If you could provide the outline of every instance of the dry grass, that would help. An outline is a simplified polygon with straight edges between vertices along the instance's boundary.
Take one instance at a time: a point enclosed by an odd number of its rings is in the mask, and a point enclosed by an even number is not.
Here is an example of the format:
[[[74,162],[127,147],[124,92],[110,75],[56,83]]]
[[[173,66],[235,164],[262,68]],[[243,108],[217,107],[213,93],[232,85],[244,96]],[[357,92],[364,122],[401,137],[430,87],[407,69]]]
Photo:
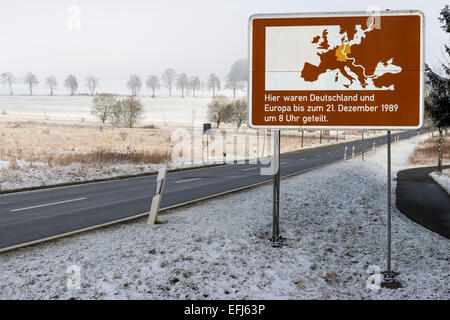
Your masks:
[[[431,164],[429,163],[437,164],[438,160],[438,141],[436,137],[435,138],[431,138],[425,141],[417,146],[412,153],[409,158],[409,162],[412,164]],[[450,137],[446,136],[444,139],[442,146],[442,151],[443,163],[446,163],[446,161],[450,160]]]
[[[99,164],[130,163],[138,164],[161,163],[169,161],[171,156],[170,150],[162,150],[144,151],[132,150],[128,152],[120,152],[109,150],[100,149],[91,152],[80,154],[73,154],[61,155],[55,158],[51,157],[47,158],[49,166],[55,165],[69,165],[73,163],[92,164]]]
[[[8,168],[11,170],[15,170],[19,169],[18,162],[17,164],[17,159],[14,157],[12,157],[9,162],[9,164]]]
[[[38,162],[45,163],[50,167],[54,165],[67,165],[75,162],[88,164],[97,163],[116,163],[120,162],[139,163],[159,163],[168,161],[174,144],[169,139],[173,128],[167,128],[151,130],[143,129],[114,128],[86,122],[80,125],[76,122],[51,121],[17,120],[12,118],[5,121],[0,121],[0,160],[10,161],[9,167],[18,169],[18,161],[27,162],[29,166]]]
[[[164,125],[148,123],[139,128],[115,128],[108,125],[100,125],[96,122],[69,120],[46,120],[5,115],[0,118],[0,160],[10,161],[10,168],[19,168],[18,162],[32,167],[36,164],[43,163],[50,167],[58,165],[66,165],[78,162],[87,164],[100,163],[117,163],[121,162],[138,163],[158,163],[169,161],[171,152],[174,147],[180,141],[172,141],[171,136],[175,129],[185,129],[192,134],[193,130],[192,124],[168,123]],[[237,158],[258,156],[262,154],[263,144],[266,154],[272,154],[272,147],[269,139],[264,142],[262,130],[258,139],[248,139],[246,144],[252,141],[245,149],[245,155],[238,153]],[[286,130],[282,132],[281,143],[281,152],[287,152],[297,150],[301,147],[301,130]],[[304,130],[303,146],[319,145],[319,131]],[[229,131],[240,136],[256,136],[256,131],[245,127],[236,132],[234,127],[223,126],[221,132]],[[322,144],[336,142],[336,131],[332,130],[329,135],[326,131],[322,137]],[[203,155],[196,154],[196,159],[206,159],[206,140],[203,135],[203,150],[196,148],[196,153],[203,152]],[[197,134],[202,134],[202,124],[197,124]],[[340,130],[339,135],[339,142],[343,140],[344,134]],[[241,152],[241,148],[235,147],[237,151]],[[350,131],[346,133],[348,141]]]

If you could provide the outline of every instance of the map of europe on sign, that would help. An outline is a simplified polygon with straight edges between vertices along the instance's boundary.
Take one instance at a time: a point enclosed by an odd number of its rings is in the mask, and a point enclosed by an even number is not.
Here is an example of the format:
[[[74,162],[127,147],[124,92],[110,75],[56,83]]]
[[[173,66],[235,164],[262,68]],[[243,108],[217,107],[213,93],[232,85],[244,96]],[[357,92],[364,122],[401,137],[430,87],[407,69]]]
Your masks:
[[[371,31],[375,29],[374,22],[370,22],[368,26],[356,25],[349,29],[345,29],[338,25],[329,26],[266,27],[266,81],[266,90],[394,90],[395,86],[393,81],[388,81],[396,74],[402,72],[402,67],[396,64],[395,53],[389,53],[389,48],[386,48],[386,54],[368,61],[361,61],[360,57],[370,56],[367,52],[372,46],[365,44],[373,41],[378,43],[377,35]]]
[[[424,90],[424,36],[425,18],[422,12],[414,9],[401,11],[258,14],[249,17],[249,127],[261,129],[289,129],[310,128],[333,129],[416,129],[421,127],[423,122]]]

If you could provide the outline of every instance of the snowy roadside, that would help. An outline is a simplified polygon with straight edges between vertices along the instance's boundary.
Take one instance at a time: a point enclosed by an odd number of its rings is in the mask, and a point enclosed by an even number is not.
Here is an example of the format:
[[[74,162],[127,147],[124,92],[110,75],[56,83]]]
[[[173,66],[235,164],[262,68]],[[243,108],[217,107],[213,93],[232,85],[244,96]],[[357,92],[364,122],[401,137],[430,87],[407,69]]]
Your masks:
[[[394,142],[391,143],[391,163],[392,177],[395,179],[397,172],[406,168],[421,167],[425,165],[419,164],[414,165],[409,163],[409,156],[417,145],[425,141],[429,138],[429,134],[423,134],[409,139],[403,140],[399,140],[398,144]],[[377,148],[374,152],[370,152],[370,157],[367,157],[366,161],[367,160],[371,163],[375,164],[379,169],[387,171],[387,147],[388,146],[384,145]],[[394,140],[395,135],[391,136]]]
[[[37,162],[30,166],[27,162],[17,160],[18,169],[9,169],[9,161],[0,161],[0,190],[11,190],[30,187],[47,186],[76,182],[115,178],[123,176],[134,175],[157,172],[161,164],[143,164],[121,163],[98,165],[97,164],[89,165],[78,163],[74,163],[70,165],[49,167],[46,163]],[[169,163],[167,168],[172,169],[184,168],[189,166],[181,164]]]
[[[365,154],[366,161],[361,161],[360,157],[282,180],[281,187],[281,227],[283,235],[290,239],[288,245],[280,249],[271,248],[267,241],[271,228],[271,185],[266,185],[170,211],[159,217],[164,223],[149,227],[143,219],[0,255],[0,299],[286,299],[449,299],[449,241],[404,217],[398,210],[393,209],[393,267],[400,273],[399,278],[404,288],[372,290],[366,288],[368,266],[377,265],[384,269],[386,190],[386,147]],[[407,158],[417,142],[423,140],[423,135],[393,146],[393,172],[407,167]],[[72,265],[81,267],[81,289],[67,290],[67,268]]]
[[[50,163],[43,161],[31,161],[18,160],[23,158],[9,156],[0,160],[0,191],[8,191],[12,190],[32,187],[49,186],[68,183],[77,182],[116,178],[125,176],[156,172],[162,164],[152,163],[112,162],[83,164],[75,162],[69,165],[59,165]],[[184,164],[174,161],[169,161],[167,165],[169,169],[190,168],[207,165],[207,162],[189,163]],[[304,146],[303,150],[318,147],[326,146],[360,139],[360,136],[351,135],[347,135],[346,140],[337,142],[333,140],[328,143],[324,140],[321,145],[316,144]],[[219,158],[209,157],[209,164],[219,163],[223,162],[223,158]],[[47,147],[49,153],[54,147]],[[38,154],[43,152],[43,150],[37,150]],[[284,151],[293,151],[288,148]]]
[[[450,169],[445,169],[447,170],[443,170],[443,174],[441,175],[437,174],[436,172],[432,172],[430,175],[433,180],[437,183],[450,195]]]

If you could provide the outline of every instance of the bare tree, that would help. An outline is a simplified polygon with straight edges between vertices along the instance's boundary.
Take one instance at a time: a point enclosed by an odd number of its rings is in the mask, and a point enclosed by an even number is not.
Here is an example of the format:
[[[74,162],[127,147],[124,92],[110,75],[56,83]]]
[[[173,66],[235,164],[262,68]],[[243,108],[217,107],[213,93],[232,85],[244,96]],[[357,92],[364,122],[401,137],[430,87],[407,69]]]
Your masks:
[[[129,76],[131,77],[127,83],[127,87],[131,90],[132,96],[137,96],[137,95],[140,90],[142,86],[142,83],[140,79],[136,74],[133,74]]]
[[[248,104],[247,99],[235,99],[237,100],[233,100],[230,104],[231,111],[230,120],[234,122],[236,124],[237,130],[238,131],[242,124],[248,121]]]
[[[208,84],[208,89],[212,90],[212,96],[214,99],[216,89],[219,90],[221,89],[221,85],[220,80],[215,74],[210,74],[209,78],[208,76],[208,81],[207,86]]]
[[[57,80],[54,76],[50,76],[46,78],[45,83],[50,89],[50,96],[53,96],[53,91],[57,86]]]
[[[237,98],[236,97],[236,93],[238,89],[243,89],[243,85],[236,81],[233,81],[227,80],[227,82],[225,86],[225,88],[230,89],[233,91],[233,99]]]
[[[71,95],[73,96],[77,90],[78,88],[78,83],[76,78],[74,75],[70,74],[71,75],[68,75],[64,82],[64,86],[69,90]]]
[[[206,83],[205,81],[201,81],[199,87],[200,93],[201,91],[201,95],[203,98],[204,93],[207,88]]]
[[[99,80],[98,78],[92,75],[91,75],[86,78],[86,86],[89,90],[92,96],[94,95],[98,86]]]
[[[28,85],[29,86],[29,90],[31,96],[32,94],[33,85],[34,86],[38,84],[38,83],[36,75],[30,72],[26,74],[24,78],[24,83]]]
[[[131,96],[132,97],[128,97],[121,100],[121,104],[123,109],[123,121],[124,125],[130,128],[131,128],[139,121],[143,118],[144,110],[143,106],[140,100],[136,98]]]
[[[12,86],[15,82],[15,78],[11,72],[6,72],[1,74],[2,83],[8,85],[10,90],[10,95],[13,95],[13,88]]]
[[[165,85],[169,90],[169,96],[171,96],[171,92],[173,85],[173,81],[174,83],[176,76],[176,72],[172,69],[170,68],[165,70],[161,77]]]
[[[116,98],[114,95],[110,94],[98,94],[100,95],[96,95],[93,99],[93,104],[91,112],[91,114],[95,116],[104,124],[106,120],[110,118],[111,114],[113,108],[117,102]]]
[[[194,98],[196,90],[200,87],[200,81],[199,77],[195,76],[193,78],[192,76],[189,82],[189,86],[192,90],[192,94]]]
[[[159,80],[158,76],[154,75],[150,75],[146,82],[147,88],[152,90],[152,97],[155,97],[155,90],[160,88]]]
[[[231,68],[230,72],[228,74],[227,79],[227,83],[226,87],[233,90],[233,98],[237,97],[236,96],[236,91],[239,89],[245,88],[244,87],[243,83],[248,81],[248,59],[241,59],[236,61],[235,61]]]
[[[209,121],[216,123],[217,129],[221,123],[229,122],[232,112],[230,104],[228,100],[225,96],[219,96],[212,99],[210,103],[208,103],[207,108],[207,116]]]
[[[109,119],[111,123],[114,127],[116,127],[120,126],[123,122],[123,116],[124,112],[123,107],[121,101],[116,101],[111,107],[111,109],[109,113]]]
[[[185,88],[187,88],[189,84],[189,79],[186,73],[180,73],[182,74],[178,75],[177,81],[176,86],[177,84],[177,88],[181,89],[182,93],[182,97],[184,98],[184,92]]]

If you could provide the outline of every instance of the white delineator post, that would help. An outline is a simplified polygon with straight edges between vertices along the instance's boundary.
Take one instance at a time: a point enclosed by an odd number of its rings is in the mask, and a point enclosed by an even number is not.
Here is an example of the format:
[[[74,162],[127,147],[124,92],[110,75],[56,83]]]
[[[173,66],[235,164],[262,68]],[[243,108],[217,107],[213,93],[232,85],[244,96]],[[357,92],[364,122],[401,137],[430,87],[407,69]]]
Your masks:
[[[163,191],[167,173],[167,167],[165,166],[159,169],[158,175],[157,177],[155,190],[152,202],[148,220],[147,224],[152,226],[156,222],[160,206],[161,199]]]

